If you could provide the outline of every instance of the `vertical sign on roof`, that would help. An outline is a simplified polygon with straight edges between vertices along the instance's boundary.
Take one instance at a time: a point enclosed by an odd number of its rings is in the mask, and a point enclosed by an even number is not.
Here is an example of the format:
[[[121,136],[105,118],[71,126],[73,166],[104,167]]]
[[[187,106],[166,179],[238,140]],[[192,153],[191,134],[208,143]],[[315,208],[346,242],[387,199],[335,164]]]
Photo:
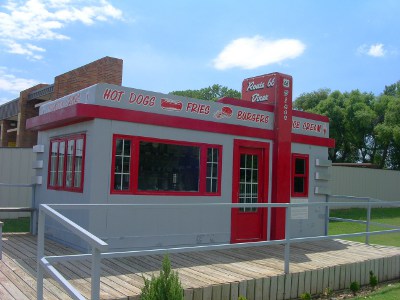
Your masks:
[[[290,203],[291,177],[291,141],[292,119],[292,77],[281,73],[273,73],[250,78],[244,80],[242,86],[242,98],[247,101],[271,104],[275,106],[274,113],[274,126],[275,138],[273,150],[272,175],[272,197],[271,201],[277,203]],[[281,225],[283,220],[285,220],[285,208],[276,208],[272,210],[271,223],[271,239],[281,239],[285,238],[285,228]]]

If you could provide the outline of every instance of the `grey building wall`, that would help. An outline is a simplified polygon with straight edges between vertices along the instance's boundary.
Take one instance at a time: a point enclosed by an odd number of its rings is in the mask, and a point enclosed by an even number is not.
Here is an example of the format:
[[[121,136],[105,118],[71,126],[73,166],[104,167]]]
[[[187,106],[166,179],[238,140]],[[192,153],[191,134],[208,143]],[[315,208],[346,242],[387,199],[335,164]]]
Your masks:
[[[23,184],[31,184],[34,171],[32,168],[32,163],[34,156],[31,148],[0,148],[0,183]],[[0,187],[0,207],[30,207],[31,203],[32,189],[30,188]],[[7,218],[15,218],[29,216],[29,213],[0,213],[0,218],[4,219]]]
[[[37,188],[37,198],[43,203],[63,203],[114,204],[219,203],[232,203],[232,169],[234,140],[242,137],[237,136],[172,128],[109,120],[95,119],[95,120],[46,131],[39,134],[39,143],[43,144],[45,149],[38,159],[42,159],[46,162],[40,173],[43,177],[43,184]],[[221,196],[192,196],[122,195],[110,194],[112,139],[113,134],[118,134],[212,144],[223,145]],[[93,208],[89,211],[67,211],[65,215],[91,232],[107,241],[113,251],[135,248],[137,249],[158,247],[211,244],[216,243],[229,243],[231,236],[231,210],[227,208],[207,206],[203,207],[174,206],[161,208],[117,207],[108,206]],[[86,133],[84,188],[83,193],[47,190],[47,179],[49,144],[50,138],[82,132]],[[307,218],[291,220],[292,237],[317,235],[324,234],[324,208],[310,208],[307,212]],[[309,202],[325,201],[325,196],[314,193],[316,185],[327,186],[327,181],[315,183],[314,176],[317,169],[315,159],[327,159],[327,148],[298,144],[292,144],[292,152],[309,154],[310,173]],[[86,249],[87,245],[52,221],[47,223],[47,235],[56,240],[60,239],[77,248]],[[273,142],[269,140],[242,138],[247,140],[270,142],[269,167],[269,186],[271,187],[273,156]],[[271,188],[268,195],[271,200]]]
[[[233,140],[241,137],[205,132],[196,132],[189,130],[107,120],[96,119],[91,121],[46,131],[39,134],[39,143],[44,145],[45,150],[38,158],[47,161],[38,175],[43,176],[43,184],[37,188],[37,198],[42,203],[56,203],[121,204],[210,203],[232,203],[232,180]],[[222,158],[222,169],[221,196],[189,196],[123,195],[110,194],[112,139],[113,134],[118,134],[222,145],[223,149]],[[141,248],[180,245],[185,245],[219,243],[229,243],[231,235],[231,212],[229,208],[215,207],[176,207],[170,208],[153,208],[123,207],[92,208],[89,212],[67,211],[65,215],[94,234],[105,239],[114,251],[128,247]],[[83,193],[47,190],[47,181],[48,159],[43,159],[49,155],[49,142],[51,138],[82,132],[86,132],[86,147],[84,187]],[[47,235],[56,240],[61,237],[73,246],[84,250],[87,246],[71,234],[52,222],[47,222]],[[270,153],[270,167],[272,164],[272,153]]]
[[[320,167],[316,166],[316,159],[328,160],[328,156],[327,149],[324,147],[313,146],[302,144],[292,144],[292,153],[309,155],[309,184],[308,197],[301,200],[307,200],[308,203],[322,202],[326,201],[326,194],[317,194],[315,191],[316,187],[325,189],[326,190],[329,188],[330,182],[329,180],[317,180],[315,175],[317,172],[321,172]],[[291,219],[291,223],[290,225],[292,237],[301,237],[323,235],[325,232],[325,208],[314,206],[315,207],[303,208],[293,208],[294,211],[292,215],[297,215]],[[296,209],[300,213],[296,214]],[[294,198],[290,201],[293,202]],[[328,170],[322,170],[326,172]]]

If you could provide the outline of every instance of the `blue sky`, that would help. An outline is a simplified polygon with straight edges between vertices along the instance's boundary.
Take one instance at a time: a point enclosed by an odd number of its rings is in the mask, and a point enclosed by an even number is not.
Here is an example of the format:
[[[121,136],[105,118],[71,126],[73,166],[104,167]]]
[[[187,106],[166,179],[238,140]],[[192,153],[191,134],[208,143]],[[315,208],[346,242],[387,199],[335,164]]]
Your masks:
[[[396,0],[296,0],[276,1],[265,0],[243,1],[207,0],[197,1],[183,0],[171,1],[102,0],[98,1],[84,0],[0,0],[0,104],[18,97],[19,91],[38,83],[52,83],[55,76],[105,56],[111,56],[124,59],[123,86],[167,93],[175,90],[198,89],[217,83],[240,91],[243,78],[274,72],[279,72],[292,75],[294,97],[323,88],[344,92],[357,89],[379,95],[385,86],[400,81],[400,1]]]

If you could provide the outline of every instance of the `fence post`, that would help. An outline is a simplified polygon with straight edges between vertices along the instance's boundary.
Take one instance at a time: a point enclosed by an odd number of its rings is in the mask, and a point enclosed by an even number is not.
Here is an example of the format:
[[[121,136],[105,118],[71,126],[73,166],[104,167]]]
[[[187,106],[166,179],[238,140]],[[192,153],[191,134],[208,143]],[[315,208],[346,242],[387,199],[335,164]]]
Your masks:
[[[36,235],[38,231],[37,227],[38,225],[37,223],[38,213],[36,209],[36,200],[35,196],[36,186],[35,184],[32,184],[32,192],[31,201],[31,205],[34,210],[31,212],[30,229],[32,235]]]
[[[91,277],[91,299],[94,300],[99,300],[100,298],[100,285],[101,255],[100,250],[97,248],[93,248],[92,252],[92,256]]]
[[[329,205],[326,205],[325,208],[325,236],[328,236],[329,234],[329,217],[330,209]],[[329,197],[331,196],[327,195],[326,196],[326,203],[329,203]]]
[[[369,235],[370,229],[371,212],[371,205],[370,198],[368,198],[367,214],[366,231],[366,238],[365,243],[368,244],[369,244],[369,239],[370,233]]]
[[[284,259],[284,273],[287,274],[289,273],[290,257],[290,219],[291,207],[289,206],[286,207],[285,222],[285,240]]]
[[[45,211],[44,213],[42,206],[39,210],[38,230],[37,245],[37,298],[38,300],[42,300],[43,298],[43,278],[44,274],[43,269],[41,265],[41,260],[44,256],[44,247],[45,217]]]

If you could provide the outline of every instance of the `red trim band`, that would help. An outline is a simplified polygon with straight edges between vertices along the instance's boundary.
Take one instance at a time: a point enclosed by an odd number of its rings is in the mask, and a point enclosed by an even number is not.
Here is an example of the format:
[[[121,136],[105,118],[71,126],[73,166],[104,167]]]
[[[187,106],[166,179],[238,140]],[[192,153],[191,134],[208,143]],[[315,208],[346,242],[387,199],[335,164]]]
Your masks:
[[[308,112],[301,111],[297,110],[293,110],[292,113],[293,117],[296,117],[308,119],[317,121],[329,123],[329,117],[321,115]]]

